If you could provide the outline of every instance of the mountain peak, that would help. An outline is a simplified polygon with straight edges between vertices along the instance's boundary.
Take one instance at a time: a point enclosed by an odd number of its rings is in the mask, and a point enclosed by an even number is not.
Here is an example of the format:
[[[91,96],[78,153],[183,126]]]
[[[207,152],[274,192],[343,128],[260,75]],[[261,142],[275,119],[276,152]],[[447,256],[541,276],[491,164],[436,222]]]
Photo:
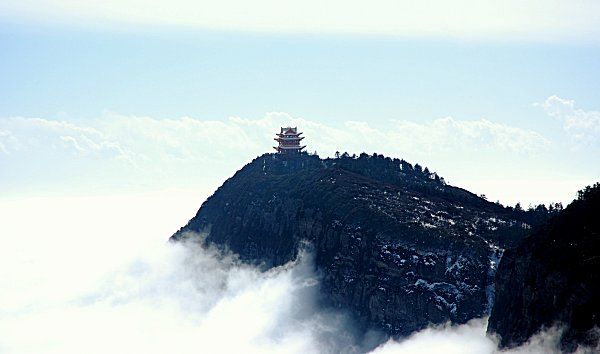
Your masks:
[[[365,328],[373,328],[394,335],[406,335],[434,323],[454,322],[461,323],[488,313],[493,297],[493,279],[498,259],[505,247],[515,244],[535,225],[535,220],[528,214],[490,202],[463,189],[447,185],[442,178],[419,165],[377,154],[353,156],[347,154],[325,159],[305,153],[292,154],[265,154],[256,158],[224,183],[202,206],[194,218],[173,236],[174,241],[200,233],[206,234],[205,242],[225,248],[238,254],[242,260],[269,268],[295,260],[303,243],[312,245],[316,267],[322,275],[323,304],[348,309]]]

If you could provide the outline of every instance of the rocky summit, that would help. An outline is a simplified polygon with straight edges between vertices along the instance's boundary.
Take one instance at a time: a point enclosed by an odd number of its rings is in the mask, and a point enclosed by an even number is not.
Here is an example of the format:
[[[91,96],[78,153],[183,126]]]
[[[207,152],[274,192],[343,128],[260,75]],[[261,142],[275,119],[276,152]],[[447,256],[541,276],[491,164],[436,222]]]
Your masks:
[[[489,320],[488,332],[498,334],[501,346],[512,347],[523,343],[536,333],[558,324],[563,331],[560,341],[563,351],[575,351],[579,345],[599,351],[600,322],[600,183],[581,191],[578,198],[560,213],[523,240],[516,248],[507,250],[498,269],[496,289],[497,298]]]
[[[267,268],[278,266],[295,259],[305,244],[314,252],[315,268],[322,275],[321,288],[323,305],[348,310],[364,329],[377,329],[394,336],[406,335],[430,325],[447,322],[462,323],[489,313],[494,295],[494,277],[497,265],[504,249],[515,245],[536,225],[547,219],[548,211],[532,210],[527,212],[493,203],[463,189],[446,184],[444,179],[417,164],[378,155],[343,156],[333,159],[321,159],[317,156],[304,153],[294,156],[264,154],[245,166],[223,184],[201,207],[195,216],[171,238],[175,241],[188,237],[202,237],[202,241],[238,253],[241,260]]]

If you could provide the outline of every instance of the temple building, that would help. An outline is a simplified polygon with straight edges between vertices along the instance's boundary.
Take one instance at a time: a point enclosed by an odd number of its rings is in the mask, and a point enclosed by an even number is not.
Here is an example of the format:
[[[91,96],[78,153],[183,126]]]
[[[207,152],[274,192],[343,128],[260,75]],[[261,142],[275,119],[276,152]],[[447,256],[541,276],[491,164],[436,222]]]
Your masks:
[[[306,146],[300,146],[300,141],[305,138],[300,136],[303,132],[298,132],[297,127],[285,127],[287,128],[281,127],[280,133],[276,134],[277,136],[274,140],[278,142],[278,146],[273,148],[281,154],[297,154],[301,152]]]

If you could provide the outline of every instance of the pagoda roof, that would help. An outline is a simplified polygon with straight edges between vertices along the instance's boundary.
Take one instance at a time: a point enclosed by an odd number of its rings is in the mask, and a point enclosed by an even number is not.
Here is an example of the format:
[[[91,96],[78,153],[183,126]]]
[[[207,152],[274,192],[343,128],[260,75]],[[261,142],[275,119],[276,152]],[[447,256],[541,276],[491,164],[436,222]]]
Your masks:
[[[297,140],[299,141],[305,138],[306,137],[300,137],[298,136],[299,134],[294,137],[285,137],[281,135],[278,134],[279,137],[278,138],[274,138],[274,140],[279,141],[293,141]]]
[[[298,134],[297,131],[297,127],[281,127],[280,134]]]
[[[275,134],[278,136],[291,135],[297,136],[303,134],[302,132],[292,132],[294,133],[290,132],[285,132],[283,133],[279,133]]]
[[[280,146],[278,147],[274,147],[275,149],[290,150],[300,150],[306,147],[307,146]]]

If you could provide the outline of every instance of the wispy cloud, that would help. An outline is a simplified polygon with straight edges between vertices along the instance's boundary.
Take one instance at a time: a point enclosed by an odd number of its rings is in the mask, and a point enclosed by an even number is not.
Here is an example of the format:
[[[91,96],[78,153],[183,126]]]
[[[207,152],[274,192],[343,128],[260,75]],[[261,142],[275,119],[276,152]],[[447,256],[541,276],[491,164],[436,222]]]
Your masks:
[[[317,150],[323,155],[330,156],[337,150],[358,153],[365,151],[399,155],[406,154],[433,155],[450,151],[454,153],[465,151],[471,154],[477,151],[488,151],[521,155],[535,154],[547,150],[551,144],[546,138],[535,132],[482,119],[476,120],[459,120],[449,117],[422,123],[407,121],[395,121],[384,129],[374,127],[364,121],[349,121],[339,125],[328,125],[312,120],[294,117],[287,113],[275,112],[256,119],[233,117],[225,121],[205,120],[186,117],[175,119],[162,119],[112,114],[105,119],[85,125],[34,118],[13,118],[0,121],[5,139],[18,140],[29,149],[46,149],[66,150],[81,155],[105,153],[105,157],[130,160],[140,163],[151,161],[155,163],[178,163],[211,162],[233,157],[246,158],[272,151],[273,135],[281,125],[289,124],[299,126],[304,131],[310,151]]]
[[[465,324],[457,326],[445,325],[433,326],[419,332],[402,341],[390,341],[370,353],[373,354],[421,354],[434,353],[457,354],[480,354],[484,353],[495,354],[560,354],[559,340],[562,333],[559,328],[555,327],[544,330],[531,337],[526,343],[519,347],[501,351],[497,347],[497,339],[491,336],[486,336],[487,319],[474,319]],[[581,348],[576,353],[584,353],[587,348]]]
[[[447,117],[424,124],[419,124],[406,121],[398,122],[396,129],[399,135],[398,140],[408,138],[411,145],[416,144],[431,149],[463,149],[473,151],[477,149],[483,149],[491,151],[502,151],[517,154],[535,154],[547,150],[551,145],[550,141],[537,132],[490,121],[486,119],[472,120],[457,120],[451,117]]]
[[[29,118],[18,117],[14,118],[7,118],[0,120],[0,127],[6,128],[0,131],[0,142],[5,139],[11,144],[4,144],[5,152],[21,150],[35,154],[35,151],[51,149],[69,151],[81,155],[93,155],[128,160],[132,159],[130,154],[116,142],[105,136],[100,130],[87,126],[83,126],[63,121],[57,121],[38,118]]]
[[[227,0],[217,2],[181,0],[165,1],[154,1],[150,7],[146,2],[137,0],[75,2],[68,0],[44,0],[30,1],[4,0],[0,6],[1,13],[12,18],[19,18],[87,24],[134,24],[194,27],[214,29],[273,32],[375,34],[407,36],[429,36],[463,38],[490,38],[547,41],[580,39],[597,40],[600,29],[600,4],[589,0],[579,1],[575,4],[562,0],[485,2],[473,0],[446,1],[438,0],[417,2],[405,0],[398,1],[378,0],[368,2],[333,0],[324,2],[315,0],[277,2],[270,0],[247,1]]]
[[[552,143],[537,132],[495,122],[485,119],[463,120],[447,117],[426,122],[392,121],[386,126],[374,126],[366,121],[349,121],[338,124],[324,124],[312,119],[296,117],[284,112],[273,112],[259,118],[234,117],[224,120],[214,120],[186,117],[171,119],[121,115],[112,112],[101,119],[87,122],[59,121],[37,118],[0,118],[0,163],[10,167],[10,173],[0,175],[6,193],[16,193],[20,190],[36,191],[39,184],[46,191],[67,189],[150,190],[174,187],[185,188],[215,188],[251,159],[266,152],[273,152],[273,134],[283,125],[298,126],[304,133],[308,152],[317,151],[320,156],[333,156],[336,151],[358,154],[363,152],[384,154],[424,165],[439,173],[452,183],[462,183],[473,178],[485,179],[493,176],[495,180],[519,178],[512,171],[533,166],[552,150]],[[499,189],[497,194],[489,190],[482,191],[492,198],[503,199],[508,195]],[[571,191],[552,200],[569,198]],[[512,199],[523,201],[515,195]]]
[[[348,121],[340,125],[328,125],[301,118],[296,118],[286,113],[270,113],[265,118],[253,120],[232,118],[232,123],[263,132],[270,140],[272,131],[285,122],[302,127],[311,144],[310,148],[331,156],[335,150],[359,153],[363,151],[385,153],[396,155],[412,154],[432,155],[449,151],[456,153],[461,150],[472,153],[476,150],[503,152],[520,155],[536,154],[546,151],[552,143],[537,132],[482,119],[474,120],[459,120],[449,117],[422,123],[410,121],[396,121],[383,128],[375,127],[364,121]]]
[[[548,115],[558,120],[563,124],[563,128],[571,138],[573,142],[578,145],[589,146],[600,148],[600,111],[586,111],[576,107],[574,100],[566,99],[553,95],[546,99],[543,103],[537,104],[545,110]]]
[[[9,131],[0,129],[0,152],[5,154],[8,155],[9,153],[9,149],[18,149],[18,141]]]

